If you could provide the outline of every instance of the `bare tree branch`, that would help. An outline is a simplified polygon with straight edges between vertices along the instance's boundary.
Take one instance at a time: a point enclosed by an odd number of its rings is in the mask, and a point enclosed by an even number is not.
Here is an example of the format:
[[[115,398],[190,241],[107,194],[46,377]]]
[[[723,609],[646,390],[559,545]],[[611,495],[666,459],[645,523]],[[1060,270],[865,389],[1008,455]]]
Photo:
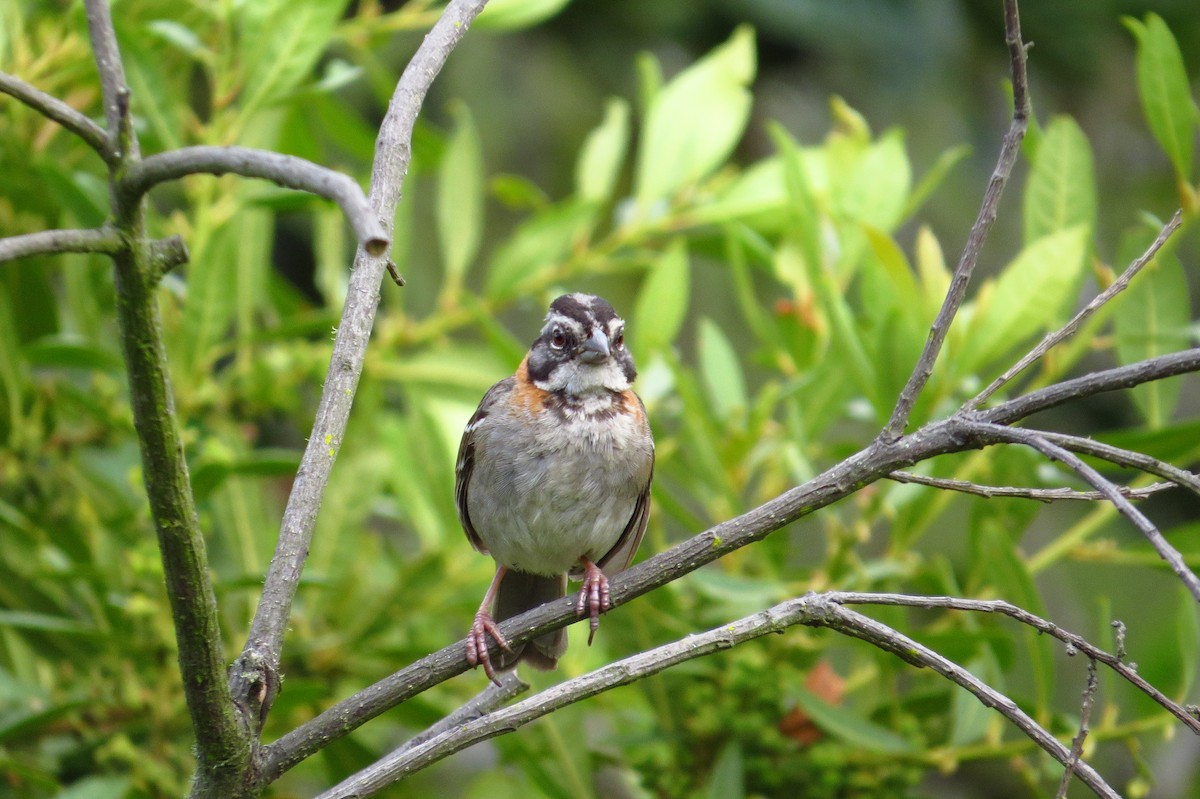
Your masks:
[[[887,479],[906,484],[916,484],[980,496],[986,498],[1021,498],[1047,502],[1066,500],[1081,501],[1107,500],[1107,495],[1097,491],[1080,491],[1068,488],[1034,488],[984,485],[950,478],[939,478],[902,471],[897,471],[887,475]],[[1162,482],[1136,489],[1119,485],[1115,487],[1129,500],[1144,499],[1166,490],[1178,487],[1175,482]]]
[[[293,600],[312,537],[321,500],[346,427],[375,316],[386,259],[360,250],[355,259],[346,302],[333,347],[330,365],[313,427],[285,510],[276,547],[242,655],[231,670],[231,685],[236,701],[246,709],[258,705],[260,719],[268,709],[274,694],[269,690],[259,696],[260,687],[277,685],[283,637]],[[413,128],[428,88],[487,0],[451,0],[404,70],[391,99],[377,139],[369,196],[372,208],[388,236],[412,153],[411,142]]]
[[[1046,751],[1066,765],[1071,759],[1071,752],[1009,699],[954,663],[900,633],[841,605],[839,593],[799,597],[714,629],[630,657],[552,687],[514,705],[467,722],[417,746],[402,748],[320,795],[316,799],[344,799],[369,796],[413,773],[472,744],[505,734],[565,706],[662,671],[683,662],[724,650],[772,633],[780,633],[797,624],[834,629],[863,640],[915,664],[931,668],[972,693],[983,704],[999,711]],[[1099,796],[1110,798],[1119,796],[1091,767],[1079,760],[1074,767],[1080,779]]]
[[[43,231],[0,239],[0,262],[36,255],[67,253],[115,253],[123,245],[116,230],[107,226],[93,229],[64,229]]]
[[[11,96],[77,135],[108,163],[112,162],[114,158],[105,131],[89,118],[66,103],[34,87],[16,76],[0,71],[0,91]]]
[[[103,105],[106,119],[106,135],[108,143],[106,150],[110,155],[106,160],[111,166],[121,160],[139,156],[137,140],[129,121],[129,90],[126,83],[124,69],[112,21],[110,8],[106,0],[85,0],[85,6],[90,40],[101,83]]]
[[[972,418],[989,423],[1008,425],[1039,412],[1079,399],[1118,390],[1169,377],[1200,371],[1200,348],[1194,348],[1106,370],[1091,373],[1078,378],[1064,381],[1001,403],[985,410],[973,412]]]
[[[872,604],[932,609],[937,608],[1003,614],[1065,643],[1068,653],[1081,652],[1091,660],[1103,663],[1178,719],[1194,733],[1200,736],[1200,720],[1189,714],[1187,709],[1178,705],[1149,683],[1132,667],[1124,662],[1125,654],[1122,640],[1116,654],[1111,654],[1091,643],[1081,636],[1063,629],[1051,622],[1004,600],[981,600],[942,596],[921,596],[851,592],[832,592],[831,600],[843,604]]]
[[[132,202],[159,183],[198,173],[219,175],[233,173],[249,177],[268,179],[284,187],[305,191],[337,202],[349,220],[360,243],[372,257],[382,255],[389,245],[389,235],[357,183],[348,176],[297,157],[268,151],[242,147],[195,146],[183,148],[150,156],[131,165],[121,182],[121,190],[129,193],[128,201]]]
[[[1106,496],[1123,516],[1129,519],[1147,539],[1162,558],[1166,561],[1196,599],[1200,603],[1200,580],[1188,567],[1180,552],[1170,544],[1152,522],[1126,499],[1112,483],[1070,451],[1050,441],[1038,432],[980,423],[979,432],[996,440],[1022,444],[1037,450],[1050,459],[1060,461],[1075,471],[1086,481]]]
[[[1014,106],[1011,124],[1004,137],[998,159],[987,188],[976,220],[972,227],[942,305],[931,327],[927,341],[912,373],[900,394],[890,419],[880,435],[886,440],[894,440],[903,434],[918,398],[931,375],[950,326],[965,298],[967,288],[979,255],[996,216],[1000,199],[1016,160],[1027,128],[1030,111],[1026,70],[1026,49],[1021,37],[1017,0],[1004,0],[1006,40],[1010,55]]]
[[[1073,317],[1067,324],[1044,337],[1041,342],[973,398],[962,405],[963,410],[975,410],[997,390],[1059,343],[1075,333],[1083,323],[1099,309],[1127,287],[1134,276],[1150,262],[1170,237],[1180,227],[1182,220],[1181,211],[1177,210],[1173,217],[1162,229],[1147,250],[1137,259],[1106,289],[1099,294]]]

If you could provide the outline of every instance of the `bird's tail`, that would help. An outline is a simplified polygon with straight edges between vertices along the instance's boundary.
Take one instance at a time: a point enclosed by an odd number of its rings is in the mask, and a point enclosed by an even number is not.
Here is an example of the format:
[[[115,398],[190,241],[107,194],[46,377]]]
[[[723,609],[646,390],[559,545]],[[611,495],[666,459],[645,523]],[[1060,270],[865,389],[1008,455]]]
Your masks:
[[[565,575],[546,577],[508,569],[498,590],[493,616],[498,623],[545,603],[565,596],[567,583]],[[567,633],[564,627],[520,645],[514,646],[514,655],[502,651],[496,665],[500,669],[513,668],[520,660],[539,670],[553,670],[567,646]]]

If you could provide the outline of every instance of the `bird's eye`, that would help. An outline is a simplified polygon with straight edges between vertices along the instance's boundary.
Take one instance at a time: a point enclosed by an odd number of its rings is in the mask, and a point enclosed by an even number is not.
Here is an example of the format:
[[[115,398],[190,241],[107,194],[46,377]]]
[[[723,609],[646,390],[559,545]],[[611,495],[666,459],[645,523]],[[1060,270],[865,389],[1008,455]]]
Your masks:
[[[552,332],[550,340],[551,347],[556,350],[561,350],[565,347],[566,341],[566,336],[564,332],[561,328],[555,328]]]
[[[619,351],[624,349],[624,332],[623,328],[618,330],[617,334],[613,341],[614,348]]]

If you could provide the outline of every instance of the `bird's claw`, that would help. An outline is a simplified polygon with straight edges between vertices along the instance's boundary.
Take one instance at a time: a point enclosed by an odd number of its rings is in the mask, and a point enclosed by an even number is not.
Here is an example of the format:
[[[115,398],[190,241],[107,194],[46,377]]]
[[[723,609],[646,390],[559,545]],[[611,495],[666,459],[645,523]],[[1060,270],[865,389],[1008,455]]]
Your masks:
[[[593,563],[585,559],[583,563],[584,567],[584,578],[579,599],[576,605],[576,613],[581,616],[586,614],[590,616],[588,645],[591,645],[599,625],[599,615],[609,609],[611,605],[609,582],[601,569]]]

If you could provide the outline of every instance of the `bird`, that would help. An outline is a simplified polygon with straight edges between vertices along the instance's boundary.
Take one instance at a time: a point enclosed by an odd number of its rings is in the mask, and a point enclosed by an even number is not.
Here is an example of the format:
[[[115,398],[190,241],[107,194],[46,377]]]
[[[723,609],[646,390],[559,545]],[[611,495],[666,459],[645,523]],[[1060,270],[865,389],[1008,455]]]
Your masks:
[[[589,646],[599,625],[599,615],[611,607],[608,577],[628,567],[647,529],[655,449],[644,405],[631,387],[638,372],[625,342],[625,324],[607,300],[595,295],[572,292],[552,301],[540,332],[514,374],[490,387],[464,429],[456,464],[455,499],[459,520],[473,548],[492,557],[497,567],[466,638],[466,658],[472,667],[482,665],[488,678],[499,685],[497,671],[508,671],[522,661],[539,670],[553,670],[567,647],[566,629],[559,629],[517,646],[508,644],[497,623],[565,595],[568,575],[583,583],[575,613],[590,616]],[[489,636],[501,648],[494,660],[489,651]]]

